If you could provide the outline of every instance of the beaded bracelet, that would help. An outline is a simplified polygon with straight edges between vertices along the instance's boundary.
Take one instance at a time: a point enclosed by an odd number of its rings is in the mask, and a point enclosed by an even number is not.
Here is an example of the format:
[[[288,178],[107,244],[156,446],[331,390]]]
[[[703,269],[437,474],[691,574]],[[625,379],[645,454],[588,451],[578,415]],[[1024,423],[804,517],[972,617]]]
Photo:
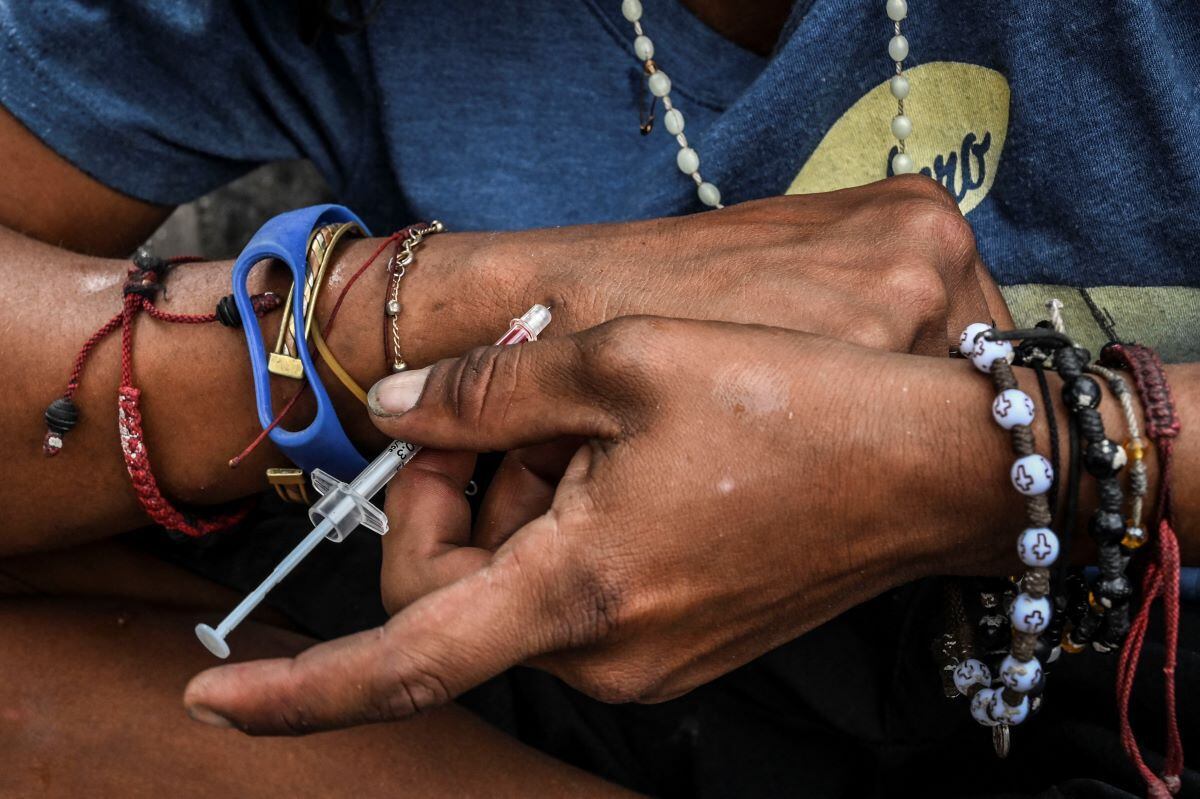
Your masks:
[[[1097,480],[1100,502],[1089,523],[1089,532],[1098,547],[1100,577],[1095,591],[1088,594],[1086,614],[1063,637],[1062,645],[1065,652],[1078,653],[1090,642],[1096,651],[1107,652],[1118,646],[1129,628],[1129,604],[1132,588],[1124,573],[1129,559],[1120,546],[1126,531],[1121,515],[1123,495],[1117,475],[1127,460],[1124,450],[1105,436],[1103,420],[1097,409],[1102,393],[1098,382],[1083,373],[1091,356],[1058,330],[1035,329],[1003,332],[987,331],[981,338],[991,341],[1039,339],[1055,348],[1054,365],[1063,381],[1062,397],[1083,439],[1083,467]]]
[[[1139,548],[1147,541],[1147,534],[1143,525],[1144,501],[1148,486],[1147,470],[1144,458],[1146,445],[1141,437],[1140,426],[1133,405],[1133,395],[1123,377],[1113,370],[1097,363],[1089,366],[1088,370],[1107,381],[1114,396],[1120,404],[1129,436],[1125,449],[1129,459],[1129,515],[1126,521],[1126,534],[1121,543],[1122,547],[1130,553]]]
[[[1088,604],[1088,612],[1080,622],[1064,636],[1063,645],[1066,652],[1077,652],[1090,642],[1096,651],[1107,652],[1119,646],[1129,627],[1129,602],[1133,589],[1125,574],[1128,558],[1120,544],[1127,534],[1123,516],[1123,493],[1117,476],[1127,461],[1125,451],[1106,436],[1102,417],[1097,409],[1102,395],[1101,388],[1094,378],[1083,373],[1091,354],[1075,345],[1059,348],[1055,355],[1055,367],[1064,382],[1063,397],[1068,409],[1077,420],[1085,449],[1083,463],[1087,472],[1098,481],[1099,505],[1089,521],[1088,530],[1098,547],[1099,580]]]
[[[1044,672],[1035,654],[1040,633],[1048,626],[1052,614],[1049,568],[1058,556],[1060,542],[1050,527],[1052,516],[1046,494],[1053,481],[1053,469],[1048,460],[1035,451],[1032,423],[1036,415],[1033,399],[1020,390],[1010,364],[1015,352],[1010,341],[994,341],[985,335],[991,327],[980,322],[967,327],[960,338],[960,351],[969,353],[974,367],[991,376],[998,393],[991,408],[994,421],[1012,434],[1012,448],[1017,457],[1009,471],[1012,486],[1024,496],[1029,524],[1017,538],[1017,553],[1026,568],[1008,614],[1013,634],[1010,648],[1000,667],[1000,687],[993,688],[990,670],[981,661],[971,658],[962,661],[953,676],[958,690],[971,699],[971,716],[983,725],[995,728],[993,741],[1001,757],[1008,752],[1008,726],[1021,723],[1030,715],[1031,697],[1039,697],[1044,687]]]

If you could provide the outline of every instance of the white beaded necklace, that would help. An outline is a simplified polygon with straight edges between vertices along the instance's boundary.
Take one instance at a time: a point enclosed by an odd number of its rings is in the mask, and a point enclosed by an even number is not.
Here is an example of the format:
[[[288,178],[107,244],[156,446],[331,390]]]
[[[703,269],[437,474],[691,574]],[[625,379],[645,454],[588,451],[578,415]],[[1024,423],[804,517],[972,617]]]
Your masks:
[[[683,115],[674,105],[670,97],[671,81],[652,59],[655,51],[653,42],[644,32],[641,22],[643,11],[641,0],[622,0],[622,14],[632,24],[635,35],[634,48],[637,57],[643,61],[649,90],[654,97],[661,99],[665,110],[663,120],[665,128],[674,137],[680,148],[676,160],[679,169],[695,182],[699,199],[704,205],[718,209],[723,208],[720,191],[716,185],[703,179],[699,171],[700,157],[683,132],[685,123]],[[909,82],[903,71],[903,63],[909,53],[909,43],[901,31],[901,21],[907,17],[907,0],[886,0],[886,13],[894,25],[894,34],[888,45],[888,52],[895,64],[895,74],[890,81],[890,91],[897,101],[897,112],[891,121],[891,130],[898,142],[898,150],[890,163],[894,174],[912,173],[915,167],[911,157],[906,152],[906,141],[913,129],[911,118],[906,115],[904,102],[909,93]]]

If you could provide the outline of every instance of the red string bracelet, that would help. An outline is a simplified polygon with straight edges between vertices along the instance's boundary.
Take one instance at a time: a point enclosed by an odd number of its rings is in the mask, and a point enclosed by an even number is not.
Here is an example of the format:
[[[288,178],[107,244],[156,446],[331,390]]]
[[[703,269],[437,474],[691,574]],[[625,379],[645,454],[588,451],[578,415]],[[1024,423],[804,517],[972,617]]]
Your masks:
[[[1158,533],[1154,556],[1143,574],[1142,603],[1133,621],[1118,663],[1117,695],[1122,745],[1147,785],[1148,796],[1163,798],[1180,791],[1183,751],[1178,722],[1175,692],[1175,671],[1178,649],[1180,556],[1177,538],[1173,528],[1172,485],[1173,444],[1181,429],[1161,360],[1151,348],[1132,344],[1110,343],[1101,351],[1101,362],[1108,366],[1128,370],[1132,376],[1145,412],[1147,437],[1154,442],[1159,462]],[[1141,754],[1129,717],[1129,704],[1153,603],[1161,597],[1164,613],[1164,695],[1167,730],[1163,775],[1161,779],[1149,768]]]
[[[138,251],[123,286],[123,308],[87,339],[77,354],[65,392],[49,406],[45,414],[47,429],[43,443],[43,452],[47,457],[56,455],[62,448],[64,435],[78,423],[79,413],[74,400],[86,362],[96,346],[120,326],[122,335],[121,378],[118,393],[119,434],[123,456],[139,503],[154,522],[164,527],[193,537],[228,528],[242,519],[250,509],[249,505],[202,518],[181,511],[163,495],[154,475],[144,434],[140,402],[141,391],[134,385],[132,369],[133,325],[138,313],[143,311],[156,320],[174,324],[204,324],[219,321],[219,313],[199,314],[180,314],[163,311],[154,305],[153,299],[163,288],[162,281],[175,266],[203,260],[195,257],[180,257],[164,260],[156,258],[143,249]],[[252,301],[256,315],[260,316],[280,306],[283,301],[276,295],[269,292],[253,296]]]

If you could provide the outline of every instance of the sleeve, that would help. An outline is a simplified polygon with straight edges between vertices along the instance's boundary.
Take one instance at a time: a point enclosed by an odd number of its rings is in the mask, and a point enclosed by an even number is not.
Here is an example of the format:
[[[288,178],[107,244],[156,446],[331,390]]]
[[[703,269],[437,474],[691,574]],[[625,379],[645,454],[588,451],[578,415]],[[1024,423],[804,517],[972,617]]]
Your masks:
[[[361,103],[362,74],[340,43],[326,40],[320,48],[302,43],[293,3],[242,3],[237,0],[173,3],[150,0],[22,0],[0,3],[0,103],[52,149],[86,173],[120,192],[151,203],[173,205],[192,200],[265,162],[302,157],[310,159],[337,189],[361,137],[355,105]]]

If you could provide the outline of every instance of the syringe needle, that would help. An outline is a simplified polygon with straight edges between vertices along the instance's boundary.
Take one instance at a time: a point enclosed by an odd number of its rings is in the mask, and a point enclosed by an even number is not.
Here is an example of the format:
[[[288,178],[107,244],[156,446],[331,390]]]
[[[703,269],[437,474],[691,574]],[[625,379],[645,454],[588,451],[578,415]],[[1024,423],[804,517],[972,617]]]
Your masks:
[[[213,654],[222,659],[228,657],[230,651],[225,639],[229,633],[241,623],[263,600],[272,588],[280,582],[322,541],[334,526],[328,520],[318,525],[276,566],[274,570],[221,621],[215,630],[206,624],[199,624],[195,629],[197,637]]]

